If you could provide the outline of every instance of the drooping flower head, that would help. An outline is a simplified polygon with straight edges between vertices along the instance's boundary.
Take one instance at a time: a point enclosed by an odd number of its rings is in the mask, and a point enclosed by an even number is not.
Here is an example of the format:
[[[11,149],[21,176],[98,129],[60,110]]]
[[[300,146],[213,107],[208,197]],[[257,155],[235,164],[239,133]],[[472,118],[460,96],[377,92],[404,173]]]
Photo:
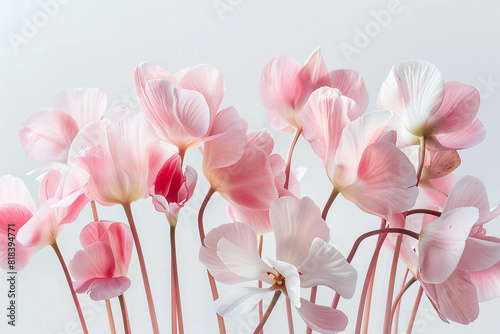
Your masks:
[[[268,259],[268,263],[259,257],[257,246],[257,234],[251,226],[243,223],[224,224],[208,233],[205,239],[205,247],[200,248],[200,259],[217,281],[232,284],[260,280],[270,285],[265,288],[239,287],[219,298],[215,303],[216,311],[223,316],[236,316],[253,310],[265,295],[279,289],[288,297],[308,326],[321,333],[334,333],[344,330],[347,325],[347,318],[341,311],[328,307],[314,304],[301,297],[301,288],[307,288],[319,285],[325,285],[347,298],[352,297],[355,289],[357,273],[339,252],[329,244],[329,230],[321,215],[319,208],[307,197],[299,201],[292,197],[282,197],[272,202],[270,212],[271,223],[275,232],[276,248],[276,259]]]
[[[131,260],[131,256],[133,245],[133,239],[131,230],[127,225],[119,222],[105,221],[99,221],[88,224],[81,232],[80,240],[83,250],[78,251],[68,265],[70,271],[76,281],[73,284],[76,292],[81,293],[88,292],[91,299],[95,301],[109,299],[122,295],[129,287],[131,282],[127,275],[129,265]]]

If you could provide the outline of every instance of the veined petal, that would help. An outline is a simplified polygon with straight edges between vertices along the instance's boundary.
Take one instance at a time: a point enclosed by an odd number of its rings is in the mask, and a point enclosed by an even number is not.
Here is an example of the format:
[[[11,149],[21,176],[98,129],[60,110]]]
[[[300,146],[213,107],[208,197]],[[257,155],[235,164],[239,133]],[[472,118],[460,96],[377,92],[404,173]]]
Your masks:
[[[50,207],[58,201],[54,199],[50,199],[44,203],[41,207],[18,231],[17,238],[21,243],[27,247],[37,247],[41,248],[54,242],[61,231],[62,227],[58,226],[59,218],[56,211]]]
[[[276,243],[276,259],[299,266],[303,263],[306,259],[312,243],[315,238],[320,238],[326,241],[330,240],[330,231],[326,223],[321,217],[321,213],[319,208],[310,198],[306,197],[302,198],[299,203],[294,197],[285,196],[271,202],[270,215],[271,224],[275,233]]]
[[[57,190],[63,177],[61,173],[57,170],[51,170],[44,176],[40,185],[39,192],[39,197],[41,205],[47,201],[47,200],[55,197]]]
[[[295,109],[302,107],[307,100],[310,94],[318,88],[324,86],[328,86],[330,82],[329,74],[323,59],[320,48],[317,48],[309,57],[297,75],[301,89],[299,94],[296,95],[294,102]]]
[[[308,256],[305,261],[298,269],[303,274],[301,277],[301,287],[308,288],[320,285],[325,285],[337,292],[343,297],[348,299],[352,297],[355,291],[357,278],[357,273],[353,266],[347,262],[344,256],[332,246],[320,238],[315,238],[312,244]]]
[[[467,271],[481,271],[490,268],[500,262],[500,242],[489,241],[477,238],[470,237],[466,239],[465,249],[457,267],[459,269]]]
[[[68,263],[68,267],[72,275],[78,283],[94,278],[112,278],[113,276],[115,265],[112,251],[110,246],[104,242],[99,241],[90,245],[83,250],[77,251],[73,259]]]
[[[359,114],[354,113],[349,114],[351,121],[361,116],[361,114],[366,110],[368,103],[369,99],[368,92],[366,88],[365,84],[358,72],[352,70],[344,69],[332,71],[329,73],[330,81],[330,87],[336,88],[340,90],[342,94],[352,99],[356,102],[359,107]]]
[[[29,191],[24,183],[20,178],[9,175],[5,175],[0,177],[0,204],[10,203],[14,203],[19,204],[25,207],[33,213],[36,209],[34,201]]]
[[[47,162],[59,162],[64,164],[67,162],[69,149],[72,142],[79,130],[78,125],[71,115],[56,109],[41,109],[29,116],[23,123],[19,129],[19,135],[23,148],[28,156],[36,160]]]
[[[477,290],[478,297],[478,301],[481,302],[487,301],[496,298],[500,297],[500,262],[485,270],[480,271],[470,272],[470,280],[475,286]]]
[[[462,129],[451,133],[438,134],[433,137],[434,145],[440,147],[447,149],[452,149],[456,150],[469,148],[474,146],[482,142],[486,135],[486,131],[482,123],[479,119],[474,119],[469,125]]]
[[[119,222],[113,222],[109,227],[106,234],[106,240],[110,246],[114,257],[115,265],[114,277],[125,276],[127,275],[128,268],[131,260],[132,250],[134,243],[132,234],[131,230],[129,226],[123,223]]]
[[[65,112],[72,116],[78,125],[79,129],[91,122],[100,120],[106,110],[107,98],[105,94],[96,88],[69,88],[63,90],[56,95],[53,106],[54,108]]]
[[[301,289],[300,284],[301,281],[299,272],[295,266],[286,262],[281,261],[268,258],[268,260],[275,270],[281,274],[285,279],[284,283],[286,288],[286,293],[291,302],[296,308],[300,308],[301,305],[300,290]]]
[[[382,85],[378,98],[377,105],[378,109],[387,109],[400,116],[405,128],[414,135],[418,137],[425,135],[426,124],[430,117],[435,114],[442,102],[444,97],[444,82],[438,69],[432,64],[424,61],[416,60],[408,60],[392,68],[391,72]]]
[[[443,213],[456,208],[465,207],[476,207],[479,211],[479,217],[476,224],[480,224],[488,218],[490,214],[490,208],[485,186],[481,180],[472,176],[464,176],[454,185],[443,207]]]
[[[378,215],[387,215],[406,211],[414,205],[418,194],[418,188],[413,186],[416,184],[416,172],[412,165],[404,154],[392,144],[385,142],[381,142],[372,144],[366,148],[361,158],[357,172],[357,179],[355,183],[342,189],[341,192],[345,198],[351,201],[366,212]]]
[[[320,333],[327,334],[337,333],[345,330],[348,323],[348,319],[346,315],[339,310],[330,307],[314,304],[303,298],[301,298],[301,307],[297,309],[297,310],[302,318],[306,323],[308,327]]]
[[[230,291],[214,301],[214,306],[217,313],[224,317],[233,317],[250,312],[256,308],[259,303],[270,290],[267,289],[248,287],[239,287]]]
[[[341,94],[340,90],[328,87],[321,87],[314,91],[310,96],[302,111],[302,122],[304,138],[311,143],[312,148],[319,158],[323,166],[328,156],[334,157],[338,147],[342,132],[351,121],[348,115],[352,113],[360,113],[359,108],[353,100]]]
[[[418,247],[419,255],[419,275],[424,282],[437,284],[442,283],[447,280],[457,267],[459,263],[465,248],[465,242],[469,234],[472,227],[477,220],[479,215],[477,208],[469,207],[465,208],[457,208],[446,212],[437,219],[423,228],[420,234]]]
[[[106,278],[96,279],[92,281],[88,288],[88,292],[91,299],[95,301],[105,300],[120,296],[130,287],[131,283],[130,279],[124,275],[120,277]]]

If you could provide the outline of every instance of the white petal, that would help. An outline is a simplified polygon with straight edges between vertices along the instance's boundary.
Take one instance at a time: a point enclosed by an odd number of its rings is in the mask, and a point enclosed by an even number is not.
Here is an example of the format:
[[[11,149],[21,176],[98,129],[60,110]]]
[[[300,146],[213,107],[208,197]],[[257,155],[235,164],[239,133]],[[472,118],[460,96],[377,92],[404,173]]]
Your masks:
[[[252,311],[264,297],[270,291],[266,289],[249,287],[245,287],[241,288],[236,288],[225,294],[225,295],[214,301],[214,306],[217,313],[224,317],[234,317]]]
[[[271,259],[267,259],[271,264],[285,279],[285,284],[288,297],[293,305],[298,308],[301,306],[300,301],[300,277],[297,268],[291,264],[282,261]]]
[[[306,323],[308,327],[320,333],[327,334],[337,333],[345,330],[348,323],[348,318],[344,313],[336,309],[330,307],[314,304],[305,299],[301,298],[301,307],[297,309],[300,315]]]

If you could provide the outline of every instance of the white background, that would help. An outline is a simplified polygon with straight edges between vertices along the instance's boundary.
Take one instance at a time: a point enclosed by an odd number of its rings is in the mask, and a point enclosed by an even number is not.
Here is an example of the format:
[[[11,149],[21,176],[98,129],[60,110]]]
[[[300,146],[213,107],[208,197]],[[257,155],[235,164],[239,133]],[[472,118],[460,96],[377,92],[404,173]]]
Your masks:
[[[478,146],[461,153],[462,165],[456,172],[461,176],[470,174],[481,178],[486,185],[492,206],[500,204],[500,155],[496,147],[499,142],[500,81],[499,4],[493,1],[476,2],[463,0],[419,1],[281,1],[245,0],[137,1],[60,1],[48,10],[39,4],[51,1],[3,0],[0,5],[0,175],[11,174],[21,177],[36,196],[38,180],[24,174],[42,165],[24,155],[16,132],[24,119],[38,109],[51,106],[54,95],[64,87],[96,87],[107,93],[109,106],[122,105],[138,109],[132,82],[133,69],[142,61],[156,62],[172,72],[201,63],[209,63],[217,67],[224,77],[227,85],[223,106],[234,105],[254,129],[268,127],[265,110],[260,103],[257,89],[262,69],[268,61],[282,54],[292,55],[302,64],[314,49],[320,46],[329,70],[351,68],[361,72],[370,93],[370,109],[374,108],[379,87],[393,65],[410,57],[433,62],[441,70],[446,81],[458,81],[477,86],[482,96],[479,116],[488,131],[487,138]],[[45,248],[32,258],[30,265],[18,275],[18,328],[7,326],[4,311],[0,312],[0,333],[79,333],[78,320],[62,271],[51,248]],[[197,260],[199,245],[196,212],[207,189],[206,183],[202,180],[192,201],[181,215],[178,231],[180,274],[186,333],[217,333],[215,316],[210,310],[209,288],[204,270]],[[149,199],[133,204],[143,246],[162,333],[170,332],[168,226],[163,216],[155,213]],[[499,299],[482,304],[479,320],[468,326],[442,324],[424,296],[413,333],[496,333],[500,327]],[[378,227],[378,219],[361,213],[355,206],[340,198],[334,204],[328,218],[334,245],[346,255],[357,235]],[[300,139],[292,166],[306,166],[308,171],[302,182],[302,194],[312,197],[322,208],[331,189],[325,174],[307,143]],[[126,294],[133,332],[150,333],[149,318],[135,250],[129,276],[134,283]],[[340,308],[349,316],[350,324],[346,332],[352,334],[362,282],[374,241],[361,247],[362,254],[353,261],[360,275],[356,297],[349,301],[341,301]],[[90,209],[85,209],[78,221],[66,227],[59,238],[60,248],[68,261],[79,248],[78,233],[91,219]],[[374,299],[370,333],[381,333],[388,268],[380,267]],[[106,333],[108,329],[103,303],[94,304],[86,295],[79,295],[91,333]],[[206,230],[227,221],[224,203],[217,194],[209,204],[206,214]],[[284,303],[281,302],[270,318],[266,333],[286,333]],[[250,334],[256,324],[253,315],[228,321],[228,333]],[[400,330],[403,334],[417,288],[415,284],[404,298]],[[275,151],[284,155],[292,135],[270,130],[276,142]],[[102,219],[124,220],[124,216],[118,207],[99,209]],[[0,309],[5,311],[7,284],[0,276]],[[187,162],[200,170],[200,154],[194,150],[188,152]],[[393,7],[388,22],[376,23],[374,14]],[[370,35],[363,45],[355,44],[356,35],[367,28]],[[500,236],[499,219],[487,227],[489,234]],[[331,300],[332,292],[320,288],[320,301],[326,304]],[[117,326],[121,331],[121,320],[117,300],[113,304]],[[349,57],[340,49],[348,43],[358,51]],[[305,327],[295,312],[296,331],[303,332]],[[381,262],[391,262],[390,253],[383,249]],[[225,10],[217,12],[216,4],[226,4]],[[35,31],[25,27],[35,23]],[[268,246],[273,236],[266,236]]]

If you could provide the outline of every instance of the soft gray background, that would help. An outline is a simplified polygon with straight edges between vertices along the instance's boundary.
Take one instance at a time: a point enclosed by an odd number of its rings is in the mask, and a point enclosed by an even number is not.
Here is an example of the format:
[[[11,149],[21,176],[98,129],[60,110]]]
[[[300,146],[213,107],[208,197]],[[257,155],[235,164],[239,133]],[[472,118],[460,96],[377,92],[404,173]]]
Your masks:
[[[107,93],[109,106],[122,105],[138,108],[132,84],[132,72],[140,61],[156,62],[172,72],[201,63],[211,63],[225,76],[227,87],[222,106],[234,105],[254,129],[268,127],[264,109],[260,104],[257,89],[262,69],[269,60],[282,54],[292,55],[302,64],[315,47],[321,46],[328,69],[354,68],[364,77],[371,97],[369,109],[374,109],[377,92],[392,65],[410,58],[424,59],[437,65],[446,80],[460,81],[476,86],[483,96],[479,116],[488,131],[487,139],[477,147],[461,153],[463,162],[457,174],[478,176],[486,183],[492,207],[500,203],[500,155],[497,150],[499,141],[500,77],[499,59],[500,42],[499,4],[493,1],[472,2],[463,0],[419,1],[289,1],[237,0],[143,1],[139,2],[109,1],[46,0],[36,1],[5,0],[0,3],[0,97],[1,104],[0,137],[0,175],[13,174],[22,177],[35,196],[37,191],[37,180],[24,174],[42,165],[24,155],[16,131],[27,116],[38,109],[51,106],[54,95],[64,87],[96,87]],[[78,319],[60,267],[51,249],[45,248],[34,257],[28,268],[19,274],[18,326],[14,329],[6,325],[5,311],[0,312],[0,333],[79,333]],[[206,183],[200,182],[195,197],[182,213],[178,233],[180,272],[186,333],[217,333],[215,317],[210,308],[209,290],[204,270],[197,261],[199,242],[195,220],[197,210],[207,189]],[[163,216],[154,212],[149,199],[133,204],[144,249],[162,332],[169,332],[169,274],[168,227]],[[500,327],[500,300],[482,303],[480,318],[469,326],[442,324],[424,296],[413,333],[496,333]],[[357,235],[379,226],[378,219],[360,213],[356,207],[340,198],[334,205],[328,218],[334,245],[346,254]],[[303,180],[303,193],[323,206],[330,192],[330,185],[309,146],[301,138],[295,155],[294,166],[305,166],[309,170]],[[135,252],[129,273],[133,283],[126,295],[133,331],[143,333],[149,332],[149,318]],[[90,210],[86,208],[76,223],[66,226],[59,239],[61,250],[68,261],[79,248],[78,233],[91,219]],[[370,253],[374,241],[362,247],[363,255],[353,261],[360,274],[357,294],[351,301],[341,301],[340,308],[351,318],[347,333],[353,333],[357,303]],[[106,333],[107,319],[103,303],[94,303],[85,295],[79,295],[91,333]],[[388,269],[381,266],[374,301],[370,333],[380,333]],[[228,221],[222,199],[216,195],[206,211],[206,229]],[[257,323],[255,315],[227,321],[229,333],[250,334]],[[284,303],[281,302],[270,318],[266,332],[286,333]],[[341,45],[353,45],[357,30],[372,29],[370,39],[349,58],[342,52]],[[416,284],[405,296],[400,330],[403,334],[417,288]],[[275,152],[285,154],[291,135],[270,130],[276,142]],[[118,208],[100,208],[101,218],[123,220],[124,216]],[[382,26],[375,21],[374,14],[392,7],[398,8]],[[0,276],[0,309],[5,309],[7,284]],[[200,155],[194,149],[188,153],[187,162],[200,169]],[[500,236],[499,219],[488,224],[489,233]],[[326,289],[320,289],[321,301],[328,304],[333,294]],[[117,300],[113,304],[117,326],[121,331],[121,321]],[[305,327],[295,312],[296,331],[302,333]],[[390,253],[383,250],[382,261],[390,262]],[[25,30],[29,23],[39,25],[35,30]],[[218,12],[214,6],[224,4],[225,12]]]

